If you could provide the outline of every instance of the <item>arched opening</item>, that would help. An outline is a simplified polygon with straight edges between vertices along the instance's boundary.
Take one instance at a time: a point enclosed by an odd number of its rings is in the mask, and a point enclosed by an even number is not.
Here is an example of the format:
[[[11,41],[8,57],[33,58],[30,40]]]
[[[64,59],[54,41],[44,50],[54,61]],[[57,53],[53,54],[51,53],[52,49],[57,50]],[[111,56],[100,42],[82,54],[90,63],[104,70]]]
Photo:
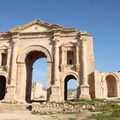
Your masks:
[[[45,100],[43,101],[47,100],[47,93],[46,95],[47,91],[47,75],[46,77],[47,69],[47,59],[45,58],[39,58],[39,59],[35,61],[33,65],[32,80],[31,96],[31,98],[32,101],[36,101]]]
[[[106,76],[107,90],[107,97],[117,97],[117,83],[116,79],[113,75],[110,75]]]
[[[0,100],[4,99],[6,91],[6,78],[4,76],[0,76]]]
[[[73,100],[77,99],[77,84],[76,77],[72,75],[67,75],[69,76],[66,76],[64,83],[64,100]]]
[[[26,88],[26,100],[27,102],[38,101],[45,100],[47,99],[46,95],[47,97],[47,85],[43,79],[48,79],[46,78],[47,74],[48,73],[44,73],[48,70],[46,70],[47,66],[47,57],[43,52],[37,51],[32,51],[34,52],[30,52],[27,56],[25,60],[27,73]],[[42,83],[45,83],[46,85],[45,84],[42,88]],[[45,87],[44,89],[43,91],[43,87]],[[44,82],[41,82],[42,81]]]

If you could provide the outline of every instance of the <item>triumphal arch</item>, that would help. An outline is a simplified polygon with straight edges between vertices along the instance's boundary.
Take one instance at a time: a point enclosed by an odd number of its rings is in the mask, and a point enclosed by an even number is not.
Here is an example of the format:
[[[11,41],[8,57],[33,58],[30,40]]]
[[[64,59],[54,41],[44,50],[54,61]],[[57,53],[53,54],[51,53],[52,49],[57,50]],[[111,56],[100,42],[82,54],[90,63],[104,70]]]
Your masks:
[[[119,76],[120,76],[119,72],[115,73],[107,72],[101,72],[95,71],[94,64],[93,38],[93,36],[88,34],[85,32],[79,32],[74,28],[67,28],[54,24],[50,24],[39,20],[35,20],[22,26],[17,26],[11,29],[7,32],[1,32],[0,37],[0,100],[14,100],[22,102],[26,101],[30,102],[31,93],[32,77],[32,68],[33,64],[37,59],[42,58],[47,58],[47,101],[62,101],[67,99],[67,90],[66,86],[69,79],[75,79],[77,82],[77,99],[105,98],[116,98],[120,97],[120,90]]]

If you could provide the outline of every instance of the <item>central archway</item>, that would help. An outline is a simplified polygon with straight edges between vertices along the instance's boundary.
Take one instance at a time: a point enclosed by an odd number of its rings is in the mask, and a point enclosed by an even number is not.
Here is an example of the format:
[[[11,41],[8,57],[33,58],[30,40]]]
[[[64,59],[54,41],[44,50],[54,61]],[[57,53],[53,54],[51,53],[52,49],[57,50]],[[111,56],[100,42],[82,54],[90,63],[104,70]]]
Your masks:
[[[18,67],[17,82],[17,96],[18,100],[24,101],[24,100],[28,102],[31,102],[31,94],[32,78],[32,67],[34,62],[40,58],[47,58],[47,99],[48,101],[50,96],[51,92],[50,94],[50,89],[52,82],[51,83],[52,77],[52,58],[50,53],[47,49],[42,46],[37,45],[35,46],[31,46],[27,48],[20,53],[17,60]]]
[[[37,51],[33,51],[29,53],[26,58],[25,61],[27,73],[26,86],[26,97],[25,98],[27,102],[31,102],[32,101],[31,97],[32,87],[32,78],[33,72],[32,74],[33,70],[33,63],[40,58],[47,58],[47,57],[43,52]],[[37,88],[39,92],[41,90]],[[44,67],[43,65],[42,67]]]

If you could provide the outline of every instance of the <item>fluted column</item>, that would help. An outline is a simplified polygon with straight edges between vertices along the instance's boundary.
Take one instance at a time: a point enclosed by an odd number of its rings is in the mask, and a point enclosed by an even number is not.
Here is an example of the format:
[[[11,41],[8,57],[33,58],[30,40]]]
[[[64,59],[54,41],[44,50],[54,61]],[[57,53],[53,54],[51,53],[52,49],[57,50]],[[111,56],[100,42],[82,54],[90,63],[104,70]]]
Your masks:
[[[76,71],[79,71],[79,64],[80,66],[79,59],[79,45],[77,43],[76,48]]]
[[[64,58],[65,60],[64,55],[65,57],[64,53],[64,49],[62,47],[62,65],[64,65]]]
[[[54,84],[57,85],[58,84],[58,80],[59,76],[58,78],[59,70],[59,54],[58,41],[56,38],[54,41]]]
[[[54,49],[54,52],[53,50],[54,56],[53,54],[54,62],[53,61],[54,65],[53,63],[54,69],[54,75],[53,79],[54,83],[51,87],[51,90],[50,101],[61,101],[61,95],[60,86],[59,71],[59,45],[58,45],[60,38],[60,31],[57,32],[56,30],[54,34],[53,33],[53,37],[54,47],[53,45]]]
[[[16,63],[17,51],[18,47],[17,49],[17,41],[13,41],[13,47],[11,57],[12,55],[11,59],[12,57],[11,64],[11,71],[10,74],[11,72],[10,81],[11,86],[12,85],[16,85]]]
[[[63,72],[64,71],[65,61],[65,53],[64,48],[62,48],[61,53],[61,58],[62,56],[61,61],[61,71]]]
[[[6,100],[14,100],[12,101],[16,100],[16,76],[17,68],[16,70],[17,64],[16,65],[17,52],[18,46],[16,45],[18,45],[17,41],[18,43],[18,38],[16,35],[16,37],[12,39],[12,44],[11,59],[10,74],[9,83],[7,87],[7,91],[5,97]]]
[[[87,68],[87,45],[86,47],[87,42],[86,39],[82,39],[82,54],[81,52],[82,56],[82,85],[80,86],[81,88],[81,93],[80,98],[85,98],[83,99],[90,98],[89,91],[88,77]]]
[[[67,51],[64,51],[64,57],[65,59],[64,64],[66,67],[67,63]]]
[[[0,67],[2,64],[2,53],[0,53]]]
[[[86,49],[87,51],[86,46],[86,40],[82,40],[82,64],[83,68],[82,66],[83,75],[82,80],[83,78],[83,83],[81,84],[85,85],[88,85],[88,81],[87,68],[87,53]]]
[[[10,58],[10,49],[8,49],[7,54],[7,64],[6,64],[9,68]]]
[[[10,70],[10,49],[8,49],[7,52],[7,60],[6,67],[8,74]]]
[[[18,62],[17,68],[18,66],[18,70],[17,75],[18,73],[17,81],[18,79],[17,83],[17,87],[16,92],[17,96],[16,96],[18,101],[20,102],[24,102],[25,100],[25,91],[24,91],[26,88],[26,84],[27,84],[25,80],[26,76],[25,74],[26,72],[25,68],[26,70],[25,65],[25,63],[21,63],[23,62],[19,63]]]

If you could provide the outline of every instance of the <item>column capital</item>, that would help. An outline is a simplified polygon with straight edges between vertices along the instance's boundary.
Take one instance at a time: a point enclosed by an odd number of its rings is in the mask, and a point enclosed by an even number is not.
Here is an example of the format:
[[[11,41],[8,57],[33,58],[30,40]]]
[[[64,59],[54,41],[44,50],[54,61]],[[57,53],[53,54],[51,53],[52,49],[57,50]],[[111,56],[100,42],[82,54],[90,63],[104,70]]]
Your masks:
[[[62,52],[65,51],[64,47],[62,45],[61,50]]]
[[[87,39],[85,38],[81,38],[82,43],[86,43]]]
[[[19,42],[17,40],[13,40],[12,43],[13,47],[14,46]]]
[[[59,39],[54,38],[53,40],[55,43],[59,42]]]
[[[61,34],[61,31],[57,30],[59,31],[54,31],[53,36],[53,41],[54,41],[57,42],[55,41],[59,42]]]
[[[79,42],[75,43],[76,47],[79,47],[81,45],[78,43]]]
[[[8,55],[9,54],[11,53],[11,49],[9,47],[7,50]]]

